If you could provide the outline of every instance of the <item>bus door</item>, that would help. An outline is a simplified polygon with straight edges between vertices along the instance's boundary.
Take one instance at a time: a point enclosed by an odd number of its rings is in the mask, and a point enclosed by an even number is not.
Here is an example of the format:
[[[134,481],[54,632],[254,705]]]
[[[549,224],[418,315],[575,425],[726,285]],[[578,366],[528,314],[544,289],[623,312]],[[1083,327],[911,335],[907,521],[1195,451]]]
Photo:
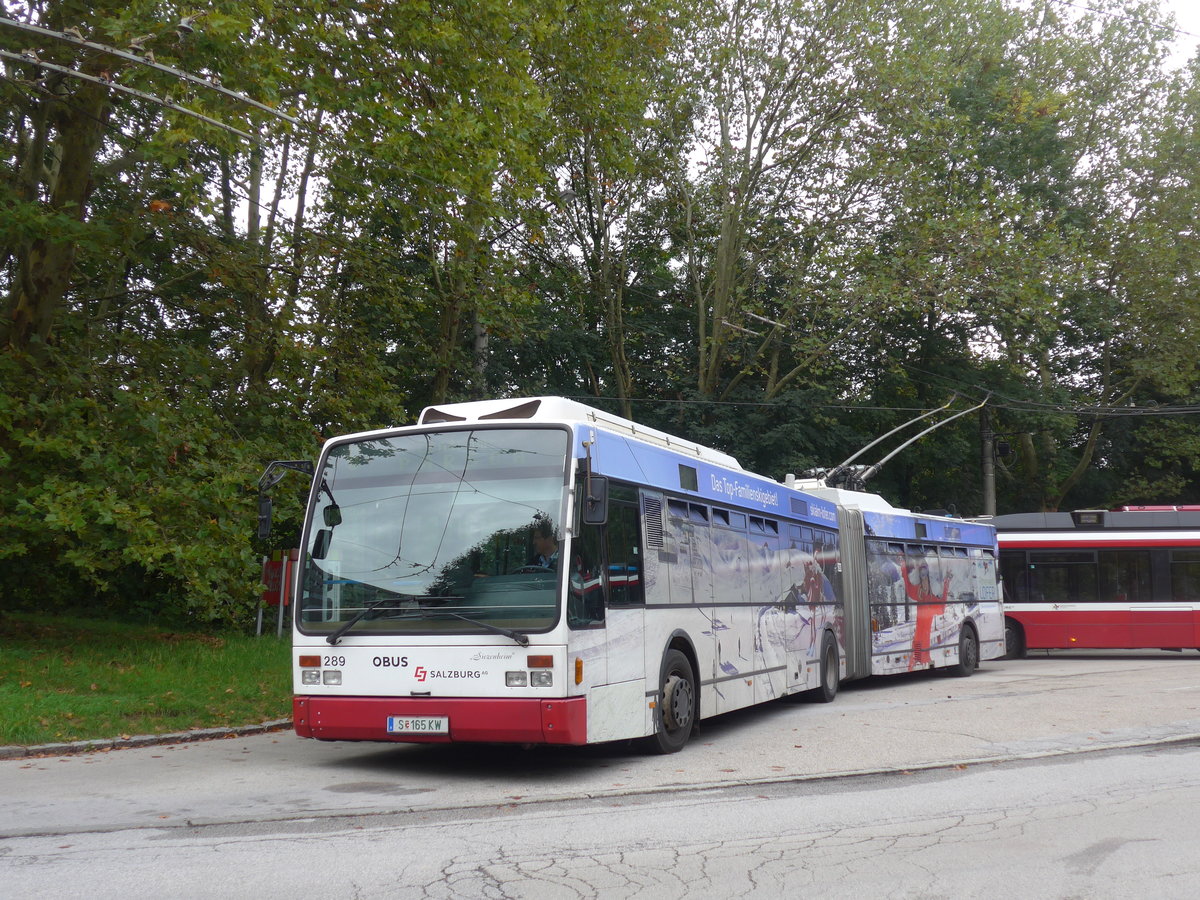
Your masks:
[[[1150,549],[1122,548],[1118,549],[1102,549],[1097,552],[1099,598],[1102,604],[1128,610],[1128,633],[1122,643],[1111,643],[1104,646],[1178,648],[1189,646],[1192,635],[1191,611],[1174,606],[1153,591],[1152,556]]]
[[[1156,596],[1169,597],[1173,605],[1177,605],[1183,609],[1191,622],[1190,642],[1184,644],[1185,647],[1200,648],[1200,551],[1189,546],[1170,550],[1166,560],[1168,567],[1166,586],[1156,592]]]
[[[610,683],[642,681],[646,678],[645,655],[645,607],[647,568],[643,548],[641,514],[637,490],[626,485],[610,484],[608,522],[605,528],[604,553],[607,582],[606,617],[608,678]],[[641,693],[652,688],[647,684]]]
[[[1121,643],[1111,643],[1117,635],[1122,642],[1128,637],[1128,608],[1115,606],[1102,609],[1097,601],[1097,574],[1094,550],[1062,550],[1056,549],[1029,551],[1029,599],[1035,606],[1022,616],[1028,647],[1069,648],[1073,646],[1098,647],[1125,646]]]
[[[582,683],[575,683],[587,696],[587,735],[590,742],[643,736],[652,725],[646,699],[648,689],[644,659],[645,630],[644,625],[645,570],[636,491],[628,486],[610,483],[607,524],[581,524],[576,539],[571,545],[567,614],[572,651],[570,656],[582,664]],[[568,670],[568,678],[577,678],[578,669]]]

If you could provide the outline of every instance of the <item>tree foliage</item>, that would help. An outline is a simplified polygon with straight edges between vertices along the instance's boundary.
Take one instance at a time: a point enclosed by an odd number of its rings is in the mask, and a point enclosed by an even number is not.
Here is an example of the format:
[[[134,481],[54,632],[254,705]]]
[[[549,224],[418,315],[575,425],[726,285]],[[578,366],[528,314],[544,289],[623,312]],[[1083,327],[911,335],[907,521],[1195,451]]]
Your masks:
[[[310,2],[286,8],[258,0],[215,0],[195,10],[150,1],[0,0],[0,507],[8,527],[0,585],[12,602],[250,622],[257,578],[252,485],[270,458],[311,458],[330,434],[409,421],[424,403],[496,395],[563,393],[733,452],[747,467],[777,476],[837,462],[905,420],[954,398],[957,410],[990,396],[989,423],[1016,452],[998,461],[1001,509],[1195,501],[1200,432],[1195,428],[1200,67],[1168,64],[1169,20],[1152,4],[1105,0],[1082,7],[975,0],[817,2],[813,0],[495,0]],[[896,456],[873,484],[898,504],[979,510],[979,418],[967,415]],[[292,542],[303,486],[291,485],[275,541]]]

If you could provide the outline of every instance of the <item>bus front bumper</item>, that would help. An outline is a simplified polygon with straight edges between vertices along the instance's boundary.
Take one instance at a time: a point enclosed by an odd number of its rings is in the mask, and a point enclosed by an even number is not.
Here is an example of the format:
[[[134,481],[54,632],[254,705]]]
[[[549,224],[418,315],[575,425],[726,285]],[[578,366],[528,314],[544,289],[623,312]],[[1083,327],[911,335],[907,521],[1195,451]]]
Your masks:
[[[576,745],[587,744],[586,698],[537,699],[533,698],[398,698],[319,696],[296,696],[293,700],[294,729],[299,736],[325,740],[441,743],[460,742],[534,743]],[[404,718],[446,727],[444,732],[416,733],[395,733],[388,725]]]

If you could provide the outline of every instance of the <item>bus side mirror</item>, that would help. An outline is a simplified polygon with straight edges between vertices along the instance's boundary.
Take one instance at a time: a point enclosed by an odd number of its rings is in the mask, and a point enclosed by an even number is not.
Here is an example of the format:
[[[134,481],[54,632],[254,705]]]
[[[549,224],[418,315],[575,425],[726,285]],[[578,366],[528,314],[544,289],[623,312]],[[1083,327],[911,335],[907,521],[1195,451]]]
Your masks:
[[[257,532],[259,539],[265,540],[270,536],[272,521],[272,501],[269,495],[264,494],[260,494],[258,500],[258,519]]]
[[[608,479],[603,476],[586,476],[583,480],[583,487],[585,492],[582,517],[584,524],[595,525],[603,525],[607,523],[608,504],[607,500],[608,488]]]

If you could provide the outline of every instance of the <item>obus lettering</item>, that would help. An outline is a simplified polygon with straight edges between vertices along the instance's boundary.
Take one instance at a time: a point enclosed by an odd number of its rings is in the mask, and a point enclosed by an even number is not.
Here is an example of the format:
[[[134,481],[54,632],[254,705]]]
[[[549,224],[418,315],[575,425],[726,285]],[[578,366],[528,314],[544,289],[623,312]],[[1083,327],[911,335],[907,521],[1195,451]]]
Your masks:
[[[408,656],[377,656],[373,658],[373,665],[376,667],[389,667],[406,668],[408,665]]]

